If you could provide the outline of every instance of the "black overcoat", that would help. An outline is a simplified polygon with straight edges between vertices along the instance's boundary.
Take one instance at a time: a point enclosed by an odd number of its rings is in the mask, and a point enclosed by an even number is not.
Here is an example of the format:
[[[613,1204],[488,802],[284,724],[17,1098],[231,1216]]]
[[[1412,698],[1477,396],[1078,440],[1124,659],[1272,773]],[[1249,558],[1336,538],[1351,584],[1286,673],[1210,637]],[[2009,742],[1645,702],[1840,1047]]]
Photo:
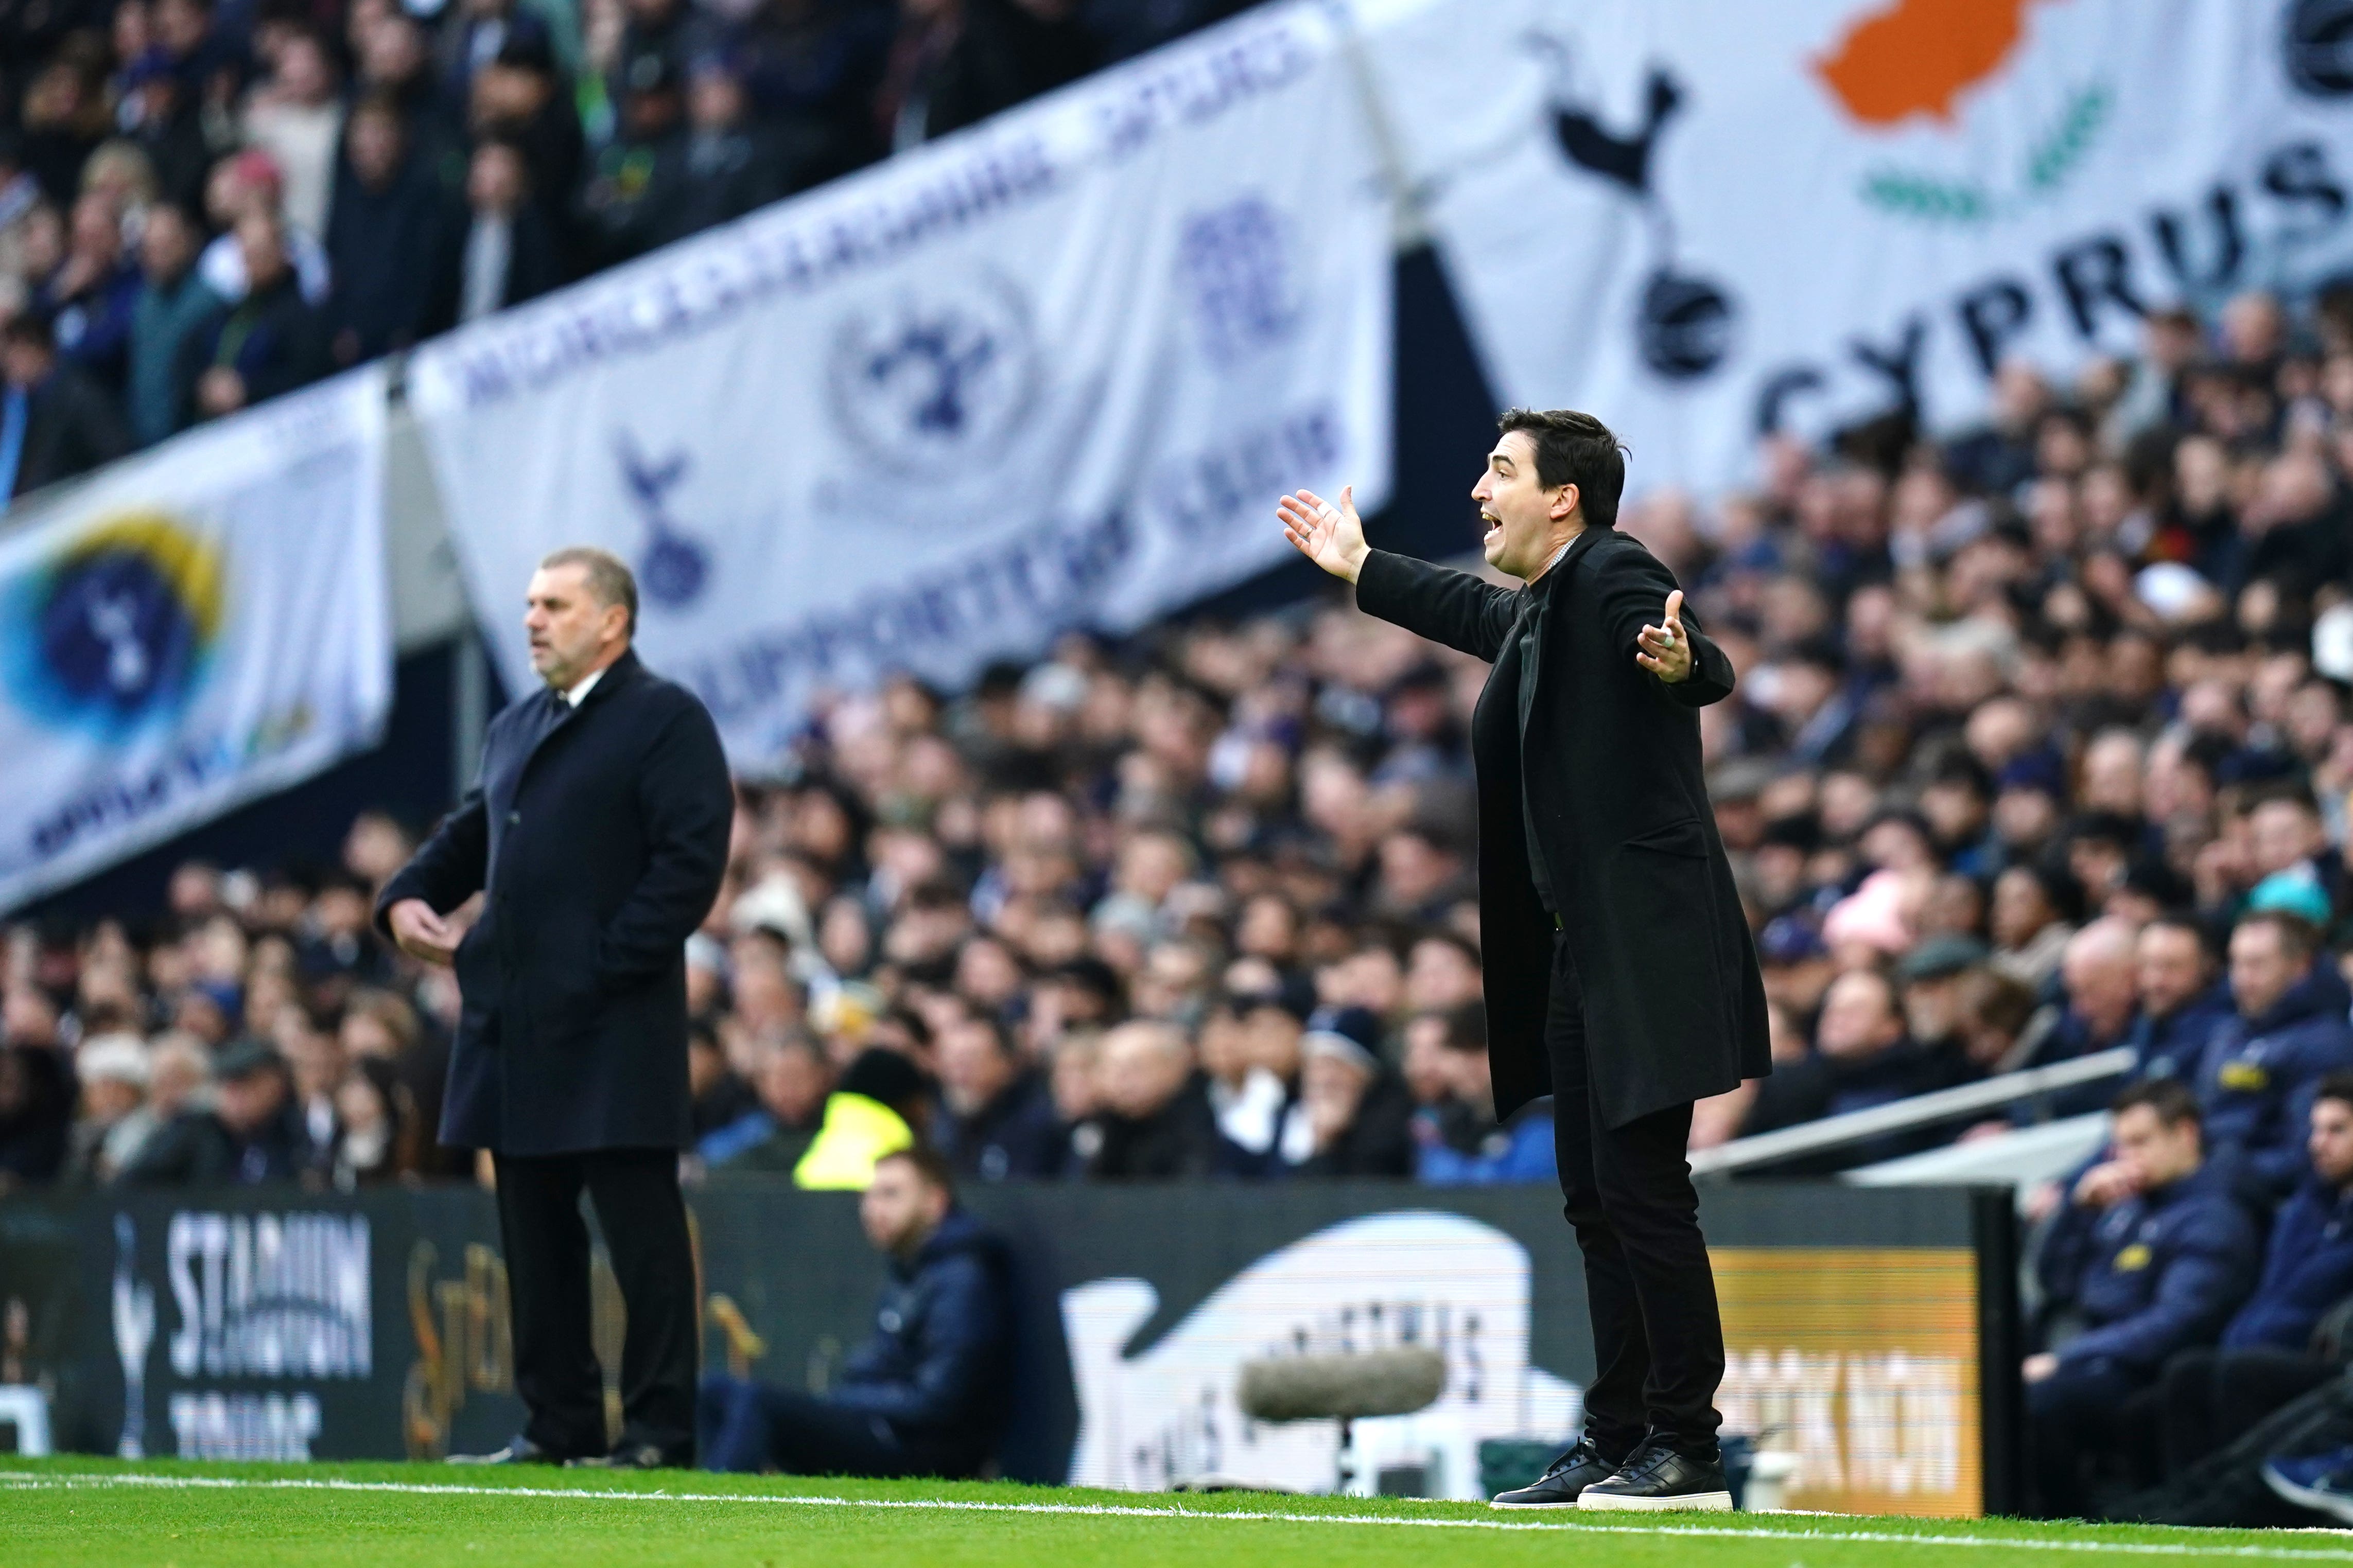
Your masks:
[[[1670,686],[1635,663],[1641,626],[1662,623],[1673,575],[1636,541],[1609,530],[1588,530],[1530,589],[1504,589],[1471,574],[1374,550],[1362,567],[1356,589],[1362,609],[1494,665],[1472,723],[1480,819],[1480,915],[1495,1108],[1499,1121],[1551,1088],[1544,1033],[1555,931],[1531,874],[1525,823],[1533,821],[1580,980],[1591,1082],[1606,1126],[1723,1091],[1769,1070],[1766,1006],[1755,950],[1705,792],[1697,710],[1731,693],[1735,677],[1728,658],[1683,612],[1696,662],[1686,680]],[[1536,685],[1524,727],[1519,719],[1520,619],[1545,595],[1535,650]]]
[[[712,719],[692,693],[645,669],[631,652],[607,668],[584,700],[546,729],[548,695],[537,692],[503,710],[489,725],[479,784],[378,896],[378,925],[394,902],[415,896],[445,913],[483,890],[483,911],[459,948],[454,964],[464,999],[439,1128],[441,1142],[523,1157],[628,1147],[683,1147],[691,1138],[683,945],[714,904],[726,862],[734,802],[730,776]]]

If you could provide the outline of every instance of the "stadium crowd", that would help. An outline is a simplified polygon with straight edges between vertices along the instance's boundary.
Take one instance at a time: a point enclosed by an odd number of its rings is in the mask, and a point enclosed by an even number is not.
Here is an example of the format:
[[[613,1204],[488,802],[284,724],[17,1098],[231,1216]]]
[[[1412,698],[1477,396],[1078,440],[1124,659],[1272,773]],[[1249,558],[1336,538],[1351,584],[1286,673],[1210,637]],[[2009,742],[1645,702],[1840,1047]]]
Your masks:
[[[1707,506],[1653,489],[1622,523],[1672,565],[1742,679],[1703,719],[1716,816],[1743,888],[1772,1010],[1776,1073],[1700,1106],[1695,1147],[2122,1046],[2135,1053],[2111,1152],[2029,1199],[2041,1226],[2039,1341],[2024,1371],[2045,1503],[2081,1507],[2084,1488],[2189,1473],[2220,1440],[2331,1370],[2353,1271],[2353,1037],[2347,814],[2353,773],[2353,294],[2327,293],[2301,316],[2263,292],[2147,319],[2143,351],[2058,384],[2024,362],[2002,365],[1984,426],[1931,440],[1901,411],[1820,442],[1768,441],[1754,488]],[[927,1143],[965,1180],[1417,1176],[1428,1184],[1550,1180],[1552,1125],[1542,1102],[1495,1126],[1486,1073],[1466,723],[1484,669],[1329,600],[1236,623],[1182,617],[1125,642],[1077,635],[952,697],[904,678],[824,701],[790,752],[743,778],[727,887],[689,952],[699,1172],[860,1187],[888,1150]],[[368,816],[331,869],[182,868],[153,917],[11,931],[1,973],[0,1184],[295,1179],[332,1186],[466,1174],[468,1159],[432,1142],[455,984],[398,958],[369,928],[371,891],[409,852],[409,826]],[[1994,1116],[1888,1134],[1783,1169],[1832,1169],[2110,1106],[2115,1081],[2030,1100]]]
[[[10,9],[0,22],[0,500],[74,476],[123,453],[538,294],[927,140],[1242,8],[1242,0],[65,0]]]

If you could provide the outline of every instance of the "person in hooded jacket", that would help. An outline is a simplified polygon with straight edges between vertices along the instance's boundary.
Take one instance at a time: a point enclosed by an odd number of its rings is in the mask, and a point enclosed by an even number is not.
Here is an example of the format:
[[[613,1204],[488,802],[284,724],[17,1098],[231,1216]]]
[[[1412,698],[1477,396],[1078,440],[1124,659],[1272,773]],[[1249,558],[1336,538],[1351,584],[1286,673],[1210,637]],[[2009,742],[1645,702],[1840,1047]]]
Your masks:
[[[2195,1079],[2209,1149],[2248,1194],[2269,1204],[2285,1196],[2306,1174],[2306,1138],[2319,1082],[2330,1072],[2353,1070],[2353,1027],[2347,1020],[2353,995],[2332,964],[2318,961],[2322,942],[2316,928],[2292,913],[2262,910],[2241,919],[2230,940],[2230,984],[2236,1015],[2218,1029],[2207,1046]]]
[[[719,1374],[705,1380],[700,1404],[701,1449],[710,1469],[812,1475],[974,1477],[993,1456],[1008,1408],[1014,1315],[1004,1245],[955,1204],[951,1170],[938,1152],[919,1144],[881,1155],[860,1201],[860,1226],[889,1264],[871,1336],[848,1357],[834,1385],[822,1396]]]

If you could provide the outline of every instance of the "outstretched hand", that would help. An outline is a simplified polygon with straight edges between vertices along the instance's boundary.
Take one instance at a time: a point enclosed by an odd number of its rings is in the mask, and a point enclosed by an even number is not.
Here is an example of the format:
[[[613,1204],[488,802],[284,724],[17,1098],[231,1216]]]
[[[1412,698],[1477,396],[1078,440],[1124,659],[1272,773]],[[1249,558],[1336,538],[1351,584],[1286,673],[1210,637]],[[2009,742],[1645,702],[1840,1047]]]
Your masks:
[[[1305,489],[1280,499],[1277,514],[1291,542],[1323,570],[1354,584],[1368,552],[1360,520],[1352,503],[1353,486],[1345,487],[1336,508]]]
[[[1677,683],[1690,677],[1693,668],[1692,647],[1679,615],[1684,595],[1679,588],[1669,594],[1664,604],[1663,626],[1644,626],[1639,635],[1636,662],[1666,683]]]

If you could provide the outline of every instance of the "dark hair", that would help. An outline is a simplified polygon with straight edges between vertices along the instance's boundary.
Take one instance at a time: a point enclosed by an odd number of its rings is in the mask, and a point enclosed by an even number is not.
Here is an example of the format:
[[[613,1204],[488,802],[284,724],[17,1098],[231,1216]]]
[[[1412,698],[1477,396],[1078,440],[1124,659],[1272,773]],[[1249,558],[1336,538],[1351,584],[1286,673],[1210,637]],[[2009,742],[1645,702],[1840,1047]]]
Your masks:
[[[923,1182],[954,1199],[955,1192],[955,1173],[945,1156],[928,1144],[918,1142],[883,1154],[875,1161],[876,1168],[890,1161],[902,1162],[912,1167]]]
[[[2111,1111],[2117,1116],[2136,1107],[2147,1107],[2167,1127],[2177,1127],[2186,1122],[2202,1126],[2202,1115],[2193,1090],[2177,1079],[2157,1079],[2132,1084],[2118,1094],[2111,1103]]]
[[[1483,1002],[1470,1002],[1459,1005],[1445,1014],[1445,1042],[1451,1048],[1467,1052],[1485,1049],[1489,1044],[1486,1011]]]
[[[2353,1108],[2353,1071],[2339,1070],[2326,1074],[2318,1081],[2314,1094],[2315,1100],[2331,1100]]]
[[[2143,928],[2143,933],[2160,929],[2178,931],[2189,935],[2197,944],[2201,961],[2211,964],[2214,958],[2214,945],[2211,930],[2206,923],[2193,915],[2177,912],[2163,912],[2151,919]]]
[[[2278,933],[2280,942],[2293,958],[2307,963],[2319,952],[2322,944],[2321,932],[2312,922],[2298,915],[2285,910],[2267,909],[2253,911],[2242,917],[2234,930],[2260,924],[2272,926]]]
[[[1605,530],[1615,526],[1624,484],[1626,447],[1606,426],[1589,414],[1567,410],[1540,411],[1516,407],[1504,410],[1498,421],[1499,434],[1527,434],[1535,451],[1537,480],[1546,489],[1574,483],[1578,489],[1578,507],[1588,526]]]

